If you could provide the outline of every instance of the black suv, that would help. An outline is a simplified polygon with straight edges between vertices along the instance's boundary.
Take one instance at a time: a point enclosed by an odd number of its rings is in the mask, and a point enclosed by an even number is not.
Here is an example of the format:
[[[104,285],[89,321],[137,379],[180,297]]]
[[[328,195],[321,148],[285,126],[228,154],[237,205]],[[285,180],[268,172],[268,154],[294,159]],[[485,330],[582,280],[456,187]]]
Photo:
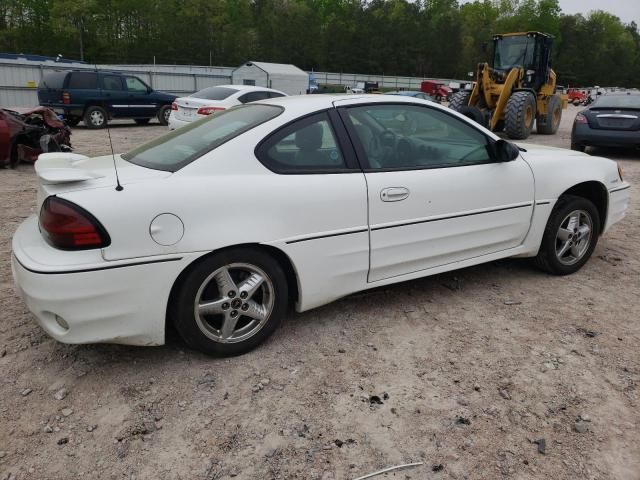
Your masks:
[[[146,124],[155,116],[162,125],[167,125],[171,109],[171,105],[177,96],[154,90],[137,77],[120,73],[97,71],[75,71],[55,71],[45,74],[38,87],[38,97],[40,105],[53,109],[56,113],[63,114],[68,124],[75,127],[82,119],[88,128],[104,128],[110,118],[133,118],[137,124]]]

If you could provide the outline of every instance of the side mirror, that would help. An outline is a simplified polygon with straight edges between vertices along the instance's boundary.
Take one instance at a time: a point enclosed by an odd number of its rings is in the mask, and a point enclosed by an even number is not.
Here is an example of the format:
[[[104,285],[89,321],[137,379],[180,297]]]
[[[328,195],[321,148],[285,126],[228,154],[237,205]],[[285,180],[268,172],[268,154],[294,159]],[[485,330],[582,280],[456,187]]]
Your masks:
[[[520,153],[520,149],[514,144],[503,139],[500,139],[494,143],[494,150],[496,159],[500,162],[507,162],[515,160],[519,157]]]

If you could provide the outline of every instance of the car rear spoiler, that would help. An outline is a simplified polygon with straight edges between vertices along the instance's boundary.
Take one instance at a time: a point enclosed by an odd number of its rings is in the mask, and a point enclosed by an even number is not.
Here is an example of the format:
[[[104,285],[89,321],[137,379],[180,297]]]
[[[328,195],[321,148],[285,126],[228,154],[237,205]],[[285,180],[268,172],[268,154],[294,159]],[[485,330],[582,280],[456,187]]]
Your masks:
[[[90,157],[84,155],[62,152],[54,152],[40,154],[35,164],[35,171],[42,184],[59,184],[81,182],[98,178],[105,177],[102,174],[84,169],[77,165]]]

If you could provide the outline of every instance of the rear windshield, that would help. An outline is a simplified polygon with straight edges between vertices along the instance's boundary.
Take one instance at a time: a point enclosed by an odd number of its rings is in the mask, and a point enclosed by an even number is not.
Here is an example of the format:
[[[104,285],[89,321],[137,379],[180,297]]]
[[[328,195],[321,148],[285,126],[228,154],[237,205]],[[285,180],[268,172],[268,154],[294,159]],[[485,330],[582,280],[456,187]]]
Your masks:
[[[640,109],[640,95],[636,94],[632,95],[612,95],[610,96],[606,95],[599,97],[594,104],[594,108],[623,108]]]
[[[139,147],[123,155],[122,158],[134,164],[153,169],[175,172],[189,163],[226,142],[247,131],[261,124],[278,116],[283,111],[282,107],[267,105],[242,105],[194,122]]]
[[[227,98],[239,90],[225,87],[210,87],[201,90],[189,96],[192,97],[211,100],[223,100]]]
[[[68,72],[50,72],[52,73],[45,74],[41,82],[41,87],[53,89],[62,89],[63,87],[64,80]]]

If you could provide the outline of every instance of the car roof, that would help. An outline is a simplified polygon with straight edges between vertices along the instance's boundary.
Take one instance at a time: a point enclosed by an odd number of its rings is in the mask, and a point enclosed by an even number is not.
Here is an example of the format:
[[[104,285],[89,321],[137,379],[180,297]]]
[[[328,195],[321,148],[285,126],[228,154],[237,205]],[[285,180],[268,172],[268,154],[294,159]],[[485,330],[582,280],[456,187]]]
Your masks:
[[[216,87],[232,89],[239,91],[245,91],[243,92],[252,91],[269,91],[281,93],[285,93],[278,90],[266,87],[253,86],[247,85],[243,85],[225,84],[223,85],[214,85],[200,89],[199,91],[204,90],[208,88],[216,88]]]

